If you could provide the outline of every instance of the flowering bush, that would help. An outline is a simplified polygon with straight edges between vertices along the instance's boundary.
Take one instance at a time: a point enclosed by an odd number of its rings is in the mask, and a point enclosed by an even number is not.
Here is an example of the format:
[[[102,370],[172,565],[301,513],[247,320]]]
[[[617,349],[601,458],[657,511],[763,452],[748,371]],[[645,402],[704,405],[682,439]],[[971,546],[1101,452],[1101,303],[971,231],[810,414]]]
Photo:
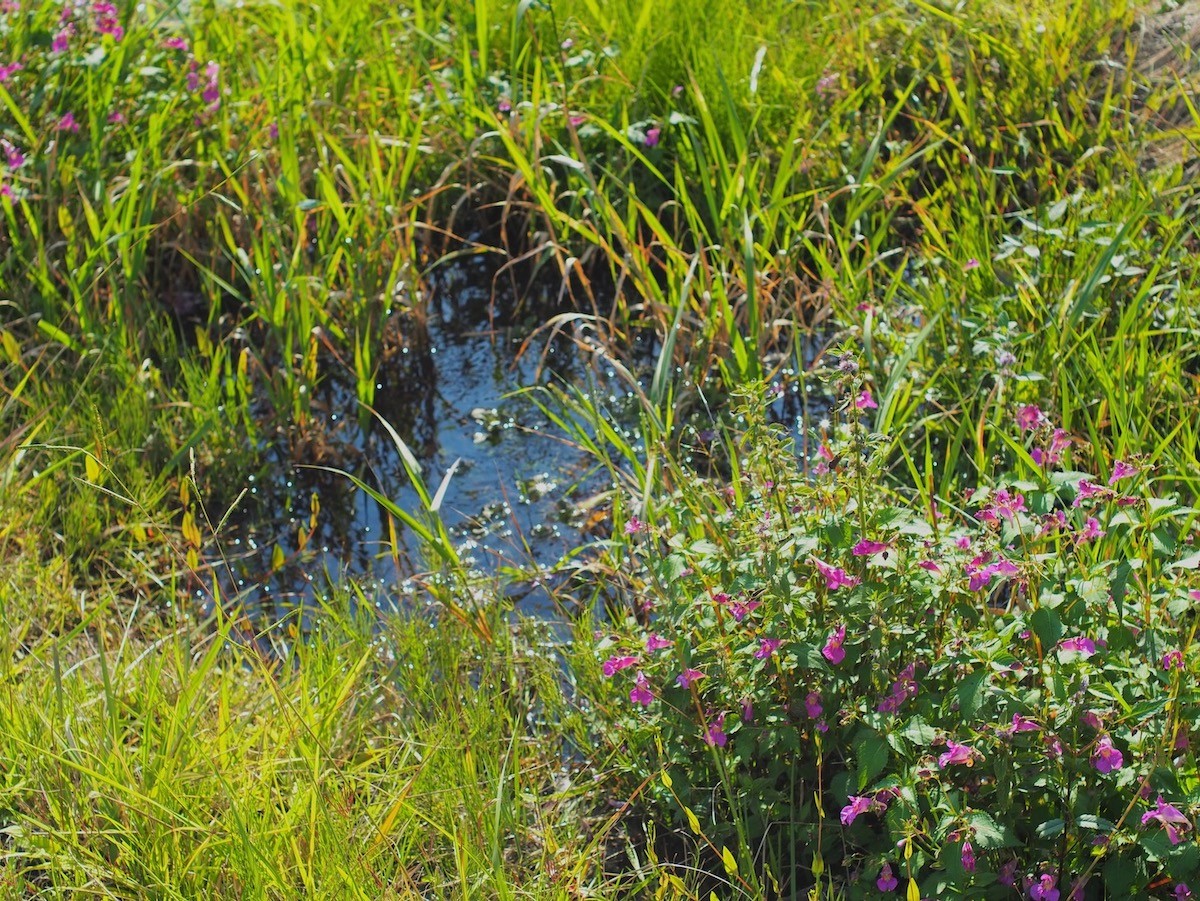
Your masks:
[[[785,440],[752,411],[735,447],[742,457],[734,483],[724,490],[698,479],[670,501],[671,515],[626,531],[648,587],[639,609],[597,635],[590,687],[599,732],[654,819],[671,824],[684,817],[705,846],[778,887],[830,889],[854,899],[902,891],[908,896],[1053,899],[1144,896],[1187,897],[1198,882],[1197,659],[1192,650],[1200,591],[1193,587],[1192,511],[1150,493],[1149,468],[1142,460],[1116,461],[1107,479],[1067,470],[1073,440],[1031,405],[1012,410],[1011,443],[1023,469],[992,489],[972,491],[958,504],[911,501],[887,492],[871,437],[857,419],[872,397],[851,363],[838,385],[850,422],[825,431],[812,469],[802,474]]]

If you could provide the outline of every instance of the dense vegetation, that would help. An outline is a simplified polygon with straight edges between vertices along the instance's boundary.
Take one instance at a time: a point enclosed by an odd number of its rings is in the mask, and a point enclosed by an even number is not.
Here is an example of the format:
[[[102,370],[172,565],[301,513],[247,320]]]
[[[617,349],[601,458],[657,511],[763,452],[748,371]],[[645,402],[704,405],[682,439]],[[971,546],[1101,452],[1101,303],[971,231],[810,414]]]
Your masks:
[[[1199,24],[1194,10],[1102,0],[948,3],[920,0],[469,0],[146,3],[0,0],[0,889],[7,898],[798,897],[1187,898],[1200,891],[1196,500],[1200,485],[1200,247],[1195,198]],[[538,583],[564,615],[554,624],[512,609],[515,574],[478,572],[444,522],[391,392],[420,390],[429,326],[446,302],[445,271],[480,257],[495,280],[490,319],[523,333],[565,335],[633,398],[621,424],[608,394],[561,382],[527,395],[602,474],[610,536],[589,535]],[[268,460],[340,468],[338,420],[393,442],[417,503],[377,498],[390,534],[410,542],[396,610],[384,612],[353,578],[290,612],[247,607],[218,576],[234,513]],[[263,567],[303,571],[329,494],[273,513],[284,526]],[[331,416],[320,391],[334,382],[348,405]]]

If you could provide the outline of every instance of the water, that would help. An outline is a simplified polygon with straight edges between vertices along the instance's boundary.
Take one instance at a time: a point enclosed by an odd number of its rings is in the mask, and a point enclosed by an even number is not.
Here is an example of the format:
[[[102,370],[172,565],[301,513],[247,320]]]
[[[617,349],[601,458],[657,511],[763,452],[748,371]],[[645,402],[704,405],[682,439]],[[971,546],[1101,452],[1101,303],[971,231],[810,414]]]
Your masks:
[[[566,441],[522,387],[553,384],[574,385],[601,399],[616,428],[634,434],[637,415],[634,393],[600,357],[580,349],[567,335],[528,334],[547,314],[546,298],[525,307],[531,321],[513,322],[514,303],[502,303],[508,323],[493,318],[493,279],[483,265],[469,261],[448,269],[433,281],[427,321],[390,324],[402,335],[378,373],[374,406],[419,460],[430,494],[454,466],[440,510],[461,557],[481,575],[504,575],[523,612],[552,618],[558,614],[547,569],[609,527],[605,497],[612,479],[592,458]],[[283,433],[260,450],[260,470],[220,534],[220,551],[208,560],[228,607],[237,601],[268,620],[317,602],[350,576],[381,609],[403,608],[417,601],[421,581],[431,568],[416,537],[337,469],[352,473],[407,512],[422,509],[392,440],[369,416],[361,416],[352,382],[331,368],[311,399],[314,422],[302,432]],[[806,403],[802,379],[785,367],[775,384],[774,419],[791,425],[823,415],[828,406],[818,399]],[[692,395],[693,444],[701,447],[721,403],[696,386],[684,385]],[[658,349],[652,341],[633,349],[632,369],[649,374]],[[203,587],[196,592],[203,605],[213,601]],[[301,530],[312,531],[302,547]]]

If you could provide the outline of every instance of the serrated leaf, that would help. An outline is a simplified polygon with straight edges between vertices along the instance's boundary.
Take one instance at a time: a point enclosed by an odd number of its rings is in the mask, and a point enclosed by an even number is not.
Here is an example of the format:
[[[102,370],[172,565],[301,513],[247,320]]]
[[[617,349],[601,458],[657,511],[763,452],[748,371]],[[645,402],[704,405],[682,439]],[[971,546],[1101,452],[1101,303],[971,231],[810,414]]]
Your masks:
[[[1090,829],[1103,832],[1111,832],[1114,828],[1114,823],[1104,818],[1088,814],[1077,817],[1078,825],[1082,828]]]
[[[980,811],[970,813],[967,817],[967,821],[973,833],[975,844],[982,849],[991,850],[1015,846],[1019,844],[1017,837],[1008,826],[1002,827],[995,821],[991,815]]]
[[[1061,835],[1065,828],[1065,821],[1060,818],[1055,818],[1046,821],[1037,826],[1035,831],[1039,837],[1046,839],[1050,839]]]
[[[914,716],[905,726],[900,733],[914,745],[926,746],[932,743],[937,734],[936,730],[931,726],[920,716]]]

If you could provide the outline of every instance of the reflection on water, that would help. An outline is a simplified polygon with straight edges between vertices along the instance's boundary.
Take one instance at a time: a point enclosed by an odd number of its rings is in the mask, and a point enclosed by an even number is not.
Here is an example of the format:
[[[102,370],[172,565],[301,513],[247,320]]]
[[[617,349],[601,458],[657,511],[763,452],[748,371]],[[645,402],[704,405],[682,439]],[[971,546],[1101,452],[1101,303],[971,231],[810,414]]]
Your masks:
[[[555,383],[577,385],[599,399],[617,427],[632,436],[637,417],[634,395],[602,361],[563,336],[531,341],[520,354],[528,330],[497,324],[492,316],[493,282],[487,272],[468,263],[448,270],[434,284],[427,322],[390,323],[402,333],[378,373],[374,407],[418,458],[431,493],[458,460],[440,509],[462,558],[484,575],[523,570],[529,577],[513,587],[525,612],[551,616],[556,611],[537,574],[586,542],[587,530],[605,517],[592,501],[612,483],[595,461],[568,443],[527,395],[511,394],[518,388]],[[391,438],[358,410],[353,383],[330,370],[313,396],[311,409],[320,422],[301,436],[282,433],[262,451],[260,471],[221,535],[220,553],[210,560],[227,602],[237,599],[269,620],[319,598],[346,576],[352,576],[380,608],[405,606],[416,594],[414,586],[428,566],[414,537],[346,477],[321,466],[349,471],[407,511],[421,509]],[[799,380],[785,371],[779,382],[773,417],[790,424],[826,408],[807,409]],[[699,445],[711,440],[712,413],[702,392],[693,391],[699,398],[693,418]],[[658,349],[653,343],[634,349],[649,371]]]

